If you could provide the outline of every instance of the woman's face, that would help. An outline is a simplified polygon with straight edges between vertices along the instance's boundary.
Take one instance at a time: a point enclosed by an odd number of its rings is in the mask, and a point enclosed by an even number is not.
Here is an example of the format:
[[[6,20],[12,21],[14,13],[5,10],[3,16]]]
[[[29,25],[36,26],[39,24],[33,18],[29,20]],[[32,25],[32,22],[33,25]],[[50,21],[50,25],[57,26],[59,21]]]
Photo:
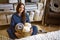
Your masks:
[[[19,13],[22,13],[24,10],[24,5],[21,5],[19,9]]]

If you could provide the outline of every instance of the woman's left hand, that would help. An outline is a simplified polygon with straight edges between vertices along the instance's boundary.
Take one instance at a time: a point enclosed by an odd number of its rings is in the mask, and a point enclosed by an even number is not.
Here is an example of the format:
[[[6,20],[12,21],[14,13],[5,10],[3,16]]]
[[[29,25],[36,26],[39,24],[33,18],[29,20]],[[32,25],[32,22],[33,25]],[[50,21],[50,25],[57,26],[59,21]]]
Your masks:
[[[33,30],[31,27],[30,32],[32,35]]]

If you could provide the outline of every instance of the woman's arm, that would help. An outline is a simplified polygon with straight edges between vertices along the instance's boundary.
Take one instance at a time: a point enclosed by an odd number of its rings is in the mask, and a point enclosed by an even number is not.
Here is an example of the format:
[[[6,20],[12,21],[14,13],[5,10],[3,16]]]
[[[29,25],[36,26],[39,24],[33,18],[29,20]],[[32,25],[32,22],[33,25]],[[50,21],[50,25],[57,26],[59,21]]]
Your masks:
[[[15,25],[14,16],[12,16],[11,20],[10,27],[14,27]]]
[[[14,34],[15,30],[15,23],[14,16],[13,14],[11,20],[10,24],[10,28]]]

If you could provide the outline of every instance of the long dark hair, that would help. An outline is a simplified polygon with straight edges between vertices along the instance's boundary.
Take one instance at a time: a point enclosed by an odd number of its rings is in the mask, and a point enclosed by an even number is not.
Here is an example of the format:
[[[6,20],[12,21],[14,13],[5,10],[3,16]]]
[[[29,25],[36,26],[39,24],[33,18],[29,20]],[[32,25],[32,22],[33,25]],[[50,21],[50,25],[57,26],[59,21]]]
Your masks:
[[[24,6],[24,10],[21,15],[23,24],[25,24],[26,19],[25,21],[26,18],[25,11],[25,6]],[[16,8],[16,12],[19,13],[19,9],[21,5],[24,5],[24,4],[20,2],[20,4],[19,2]]]

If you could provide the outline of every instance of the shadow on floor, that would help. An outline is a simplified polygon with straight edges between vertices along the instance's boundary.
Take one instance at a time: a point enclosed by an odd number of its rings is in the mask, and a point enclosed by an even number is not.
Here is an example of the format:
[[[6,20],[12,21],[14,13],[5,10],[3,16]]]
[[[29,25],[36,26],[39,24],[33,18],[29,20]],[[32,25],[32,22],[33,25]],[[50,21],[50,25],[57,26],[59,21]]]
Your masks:
[[[3,30],[9,28],[9,25],[2,25],[4,26],[0,26],[0,30]]]

